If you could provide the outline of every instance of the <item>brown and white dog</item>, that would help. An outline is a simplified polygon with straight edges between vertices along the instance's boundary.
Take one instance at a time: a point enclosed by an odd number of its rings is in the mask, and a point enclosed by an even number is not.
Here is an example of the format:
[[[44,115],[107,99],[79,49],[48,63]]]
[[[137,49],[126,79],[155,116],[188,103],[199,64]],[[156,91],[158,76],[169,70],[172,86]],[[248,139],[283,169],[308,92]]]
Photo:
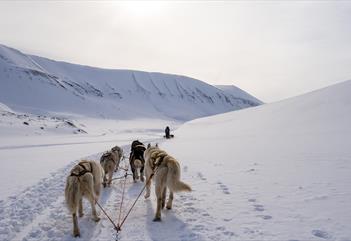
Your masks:
[[[83,216],[82,198],[85,197],[88,199],[91,205],[92,213],[93,220],[97,222],[100,220],[96,212],[95,204],[99,197],[100,193],[102,179],[104,172],[101,166],[97,163],[93,161],[82,160],[71,170],[70,174],[67,178],[65,190],[65,198],[67,206],[69,210],[72,215],[73,221],[73,236],[75,237],[80,236],[77,217],[77,210],[78,208],[79,217]]]
[[[147,183],[146,184],[146,191],[145,198],[148,198],[150,195],[151,183],[150,178],[154,173],[153,179],[155,183],[155,191],[157,199],[157,207],[155,216],[154,221],[161,221],[161,209],[163,209],[165,205],[166,193],[167,187],[170,192],[166,208],[171,210],[173,199],[173,193],[181,191],[191,191],[191,187],[187,184],[181,181],[180,180],[180,167],[179,163],[176,159],[169,155],[164,151],[158,148],[157,144],[153,147],[149,144],[147,148],[144,153],[145,165],[145,171]]]
[[[123,149],[117,146],[116,146],[111,149],[112,150],[106,152],[102,155],[100,159],[100,163],[104,170],[105,174],[103,180],[103,186],[106,187],[106,185],[110,186],[112,181],[113,172],[118,170],[119,165],[120,161],[123,155]]]

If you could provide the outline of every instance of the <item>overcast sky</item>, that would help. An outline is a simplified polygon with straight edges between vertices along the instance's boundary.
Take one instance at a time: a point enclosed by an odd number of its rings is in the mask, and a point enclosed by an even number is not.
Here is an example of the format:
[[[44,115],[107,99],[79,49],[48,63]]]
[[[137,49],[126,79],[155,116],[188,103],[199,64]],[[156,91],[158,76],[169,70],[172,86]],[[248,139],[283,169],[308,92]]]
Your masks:
[[[351,78],[351,2],[305,1],[270,2],[266,1],[232,2],[120,2],[87,2],[83,1],[73,2],[8,2],[0,1],[0,43],[19,49],[27,53],[70,62],[100,67],[130,69],[180,74],[200,79],[211,84],[233,84],[247,91],[265,102],[277,101]]]

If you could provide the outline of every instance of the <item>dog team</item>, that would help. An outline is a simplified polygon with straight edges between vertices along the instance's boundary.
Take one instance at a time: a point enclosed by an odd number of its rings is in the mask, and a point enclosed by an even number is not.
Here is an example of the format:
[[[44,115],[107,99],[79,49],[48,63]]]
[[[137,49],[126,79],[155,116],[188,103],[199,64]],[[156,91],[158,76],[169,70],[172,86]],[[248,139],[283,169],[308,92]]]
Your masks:
[[[151,185],[151,179],[155,184],[155,192],[157,200],[157,204],[156,213],[153,221],[161,221],[161,210],[165,207],[171,210],[172,206],[174,192],[187,191],[191,191],[191,187],[180,180],[180,166],[177,160],[159,148],[157,144],[154,147],[149,144],[146,148],[142,142],[136,140],[131,143],[131,150],[129,158],[129,162],[133,177],[134,182],[139,181],[144,182],[144,170],[146,179],[146,189],[145,198],[150,197]],[[95,205],[100,196],[101,186],[108,187],[111,185],[113,174],[118,168],[123,156],[123,149],[115,145],[111,150],[104,153],[100,159],[100,163],[89,160],[83,160],[73,167],[66,181],[65,194],[66,203],[73,220],[73,236],[76,237],[80,236],[80,231],[78,225],[77,210],[79,218],[83,216],[82,198],[84,197],[88,199],[90,203],[92,211],[92,219],[97,222],[100,220],[97,214]],[[167,187],[169,190],[169,197],[166,205],[166,199]]]

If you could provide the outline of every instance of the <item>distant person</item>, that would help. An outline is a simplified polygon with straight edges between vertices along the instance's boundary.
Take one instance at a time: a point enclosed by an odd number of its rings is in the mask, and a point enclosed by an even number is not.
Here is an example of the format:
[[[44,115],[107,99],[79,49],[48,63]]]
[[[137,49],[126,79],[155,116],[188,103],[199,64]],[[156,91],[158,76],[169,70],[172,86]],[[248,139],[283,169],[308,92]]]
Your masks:
[[[170,130],[169,126],[166,126],[165,131],[165,138],[169,139],[170,137]]]

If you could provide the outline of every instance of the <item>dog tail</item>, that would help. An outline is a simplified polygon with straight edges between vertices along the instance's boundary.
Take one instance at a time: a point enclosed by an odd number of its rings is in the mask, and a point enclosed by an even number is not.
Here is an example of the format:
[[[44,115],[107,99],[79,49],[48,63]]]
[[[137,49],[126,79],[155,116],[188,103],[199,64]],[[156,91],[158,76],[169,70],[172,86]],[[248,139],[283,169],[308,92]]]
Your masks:
[[[79,200],[80,190],[78,177],[74,176],[68,176],[66,183],[65,192],[65,197],[66,203],[68,208],[71,213],[75,213],[77,209],[79,202]]]
[[[134,165],[136,168],[140,168],[144,165],[142,165],[142,161],[138,159],[135,159],[134,161]]]
[[[178,163],[178,162],[172,160],[167,163],[168,170],[167,179],[167,185],[170,189],[171,190],[175,192],[185,191],[189,191],[190,192],[192,190],[190,186],[180,180],[180,167]]]

